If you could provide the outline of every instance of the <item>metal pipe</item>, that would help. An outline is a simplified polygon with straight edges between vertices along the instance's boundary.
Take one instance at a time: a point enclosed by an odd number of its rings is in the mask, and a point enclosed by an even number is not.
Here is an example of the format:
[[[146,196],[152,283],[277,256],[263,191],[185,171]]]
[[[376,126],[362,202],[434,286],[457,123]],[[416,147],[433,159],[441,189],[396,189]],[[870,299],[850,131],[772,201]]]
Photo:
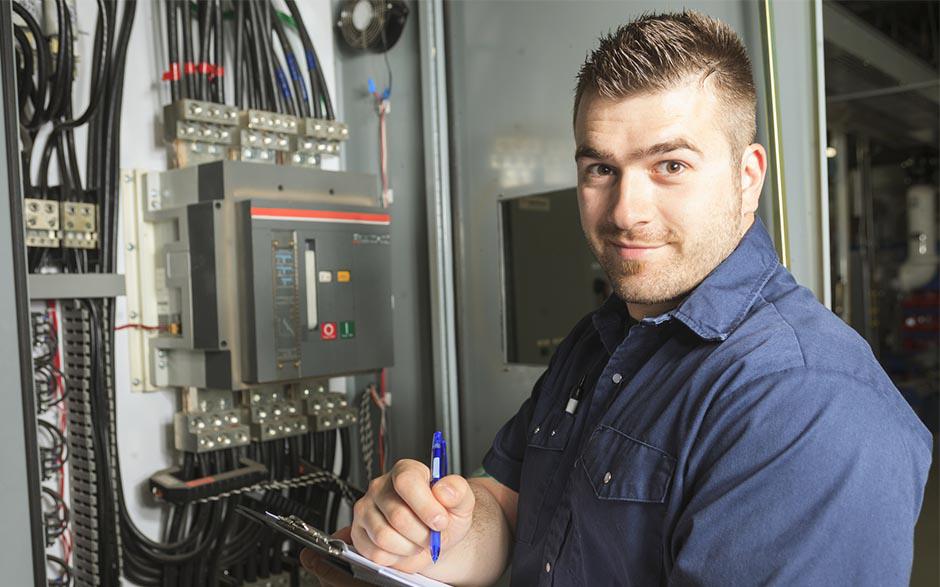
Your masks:
[[[761,5],[761,27],[767,98],[768,132],[770,147],[770,166],[774,189],[774,207],[775,215],[774,238],[777,251],[784,266],[790,269],[789,239],[782,141],[780,131],[780,110],[777,90],[778,84],[777,80],[772,0],[762,0]]]
[[[453,472],[461,473],[461,445],[457,377],[456,327],[453,258],[453,238],[449,166],[449,146],[444,31],[444,11],[443,0],[419,2],[420,49],[422,89],[424,107],[424,133],[428,229],[434,382],[436,427],[443,431],[450,445],[450,461]]]

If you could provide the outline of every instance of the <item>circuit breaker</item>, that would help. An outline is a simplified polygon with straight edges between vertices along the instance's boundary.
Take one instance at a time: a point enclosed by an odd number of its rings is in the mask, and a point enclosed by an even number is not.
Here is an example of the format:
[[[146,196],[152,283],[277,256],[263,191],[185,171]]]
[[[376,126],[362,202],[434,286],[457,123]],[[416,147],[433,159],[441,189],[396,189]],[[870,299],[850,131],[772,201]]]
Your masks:
[[[377,204],[375,177],[369,175],[233,161],[221,161],[141,176],[128,228],[134,243],[127,260],[129,316],[136,316],[143,328],[132,333],[132,384],[138,391],[184,386],[233,390],[378,369],[392,365],[392,306],[390,264],[390,215]]]

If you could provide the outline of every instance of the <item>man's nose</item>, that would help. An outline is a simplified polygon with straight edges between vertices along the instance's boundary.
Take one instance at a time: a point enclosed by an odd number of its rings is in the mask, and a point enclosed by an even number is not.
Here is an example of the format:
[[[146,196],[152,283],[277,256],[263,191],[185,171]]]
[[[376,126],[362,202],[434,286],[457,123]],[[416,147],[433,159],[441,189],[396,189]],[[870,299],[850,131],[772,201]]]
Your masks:
[[[611,196],[610,218],[615,225],[622,230],[629,230],[647,224],[654,219],[655,209],[653,189],[649,181],[640,172],[622,174]]]

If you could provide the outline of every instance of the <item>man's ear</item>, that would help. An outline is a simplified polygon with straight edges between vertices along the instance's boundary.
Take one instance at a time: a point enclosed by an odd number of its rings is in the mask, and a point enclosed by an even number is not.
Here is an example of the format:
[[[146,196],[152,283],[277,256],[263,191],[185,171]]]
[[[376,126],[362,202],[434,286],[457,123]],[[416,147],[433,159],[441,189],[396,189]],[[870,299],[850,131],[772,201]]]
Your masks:
[[[757,210],[763,183],[766,175],[767,163],[767,155],[763,146],[755,142],[744,149],[740,166],[740,177],[742,192],[742,215],[754,214]]]

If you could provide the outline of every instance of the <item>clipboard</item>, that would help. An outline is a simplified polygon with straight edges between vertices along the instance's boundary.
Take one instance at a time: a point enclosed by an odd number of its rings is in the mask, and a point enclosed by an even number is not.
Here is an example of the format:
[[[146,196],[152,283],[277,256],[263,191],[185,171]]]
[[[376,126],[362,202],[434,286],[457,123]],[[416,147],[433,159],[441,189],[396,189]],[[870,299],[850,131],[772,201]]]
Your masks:
[[[355,578],[370,584],[382,587],[450,587],[446,584],[417,574],[405,573],[394,569],[376,564],[357,553],[353,547],[338,539],[333,538],[294,515],[280,516],[267,511],[262,513],[243,506],[237,506],[237,512],[286,536],[305,546],[311,548],[328,557],[328,561],[348,572]]]

